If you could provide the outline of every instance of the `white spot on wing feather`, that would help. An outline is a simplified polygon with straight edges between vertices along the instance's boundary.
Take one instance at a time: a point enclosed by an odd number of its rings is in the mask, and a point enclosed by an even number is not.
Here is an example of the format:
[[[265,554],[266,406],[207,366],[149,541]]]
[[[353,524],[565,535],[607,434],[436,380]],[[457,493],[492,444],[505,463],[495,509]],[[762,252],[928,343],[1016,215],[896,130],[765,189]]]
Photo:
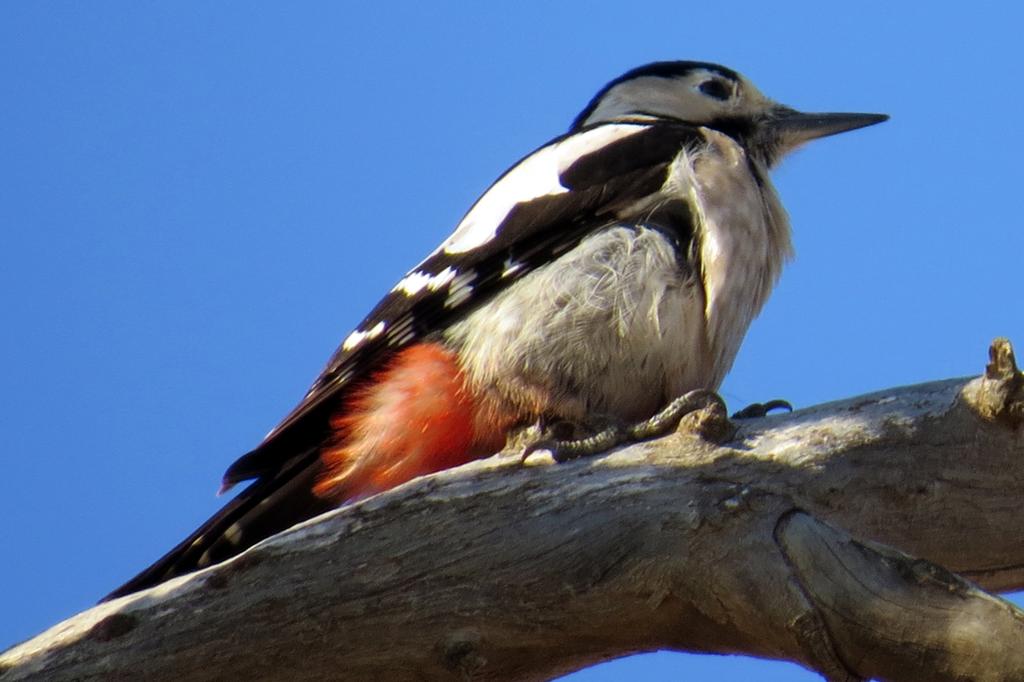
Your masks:
[[[437,291],[450,282],[456,277],[457,272],[453,267],[449,266],[430,279],[427,285],[431,291]]]
[[[503,278],[511,276],[515,274],[526,266],[524,263],[515,260],[510,257],[505,260],[501,276]]]
[[[429,273],[425,273],[418,270],[414,270],[408,274],[393,287],[392,291],[397,292],[401,291],[408,296],[413,296],[429,284],[432,277]]]
[[[413,321],[411,317],[405,317],[391,328],[388,334],[388,344],[393,347],[402,345],[415,338],[415,333],[412,327]]]
[[[455,269],[450,266],[435,275],[418,270],[414,270],[408,274],[393,287],[392,292],[401,292],[410,297],[416,295],[425,288],[431,291],[438,291],[454,279],[458,273]]]
[[[459,275],[453,279],[450,287],[448,296],[443,305],[447,308],[452,308],[458,306],[470,297],[473,292],[472,284],[476,278],[475,272],[470,271]]]
[[[344,341],[342,345],[343,350],[348,351],[352,350],[360,345],[366,340],[378,337],[386,328],[386,322],[380,321],[373,327],[367,331],[359,330],[353,331]]]

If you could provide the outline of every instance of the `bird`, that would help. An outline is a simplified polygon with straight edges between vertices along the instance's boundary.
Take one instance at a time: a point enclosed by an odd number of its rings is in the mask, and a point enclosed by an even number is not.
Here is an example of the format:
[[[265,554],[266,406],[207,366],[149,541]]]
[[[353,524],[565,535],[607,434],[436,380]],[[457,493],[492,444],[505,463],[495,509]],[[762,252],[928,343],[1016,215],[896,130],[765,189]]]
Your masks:
[[[512,433],[531,424],[571,426],[574,434],[593,433],[600,425],[643,423],[690,394],[717,390],[792,252],[790,223],[768,173],[788,153],[811,140],[881,123],[887,115],[856,113],[803,113],[769,99],[737,71],[707,61],[659,61],[635,68],[605,84],[574,119],[569,129],[518,161],[485,190],[442,244],[403,276],[341,344],[300,402],[257,446],[226,469],[221,492],[247,480],[252,482],[179,545],[104,599],[126,595],[228,559],[265,538],[320,513],[501,450]],[[543,441],[571,449],[581,438]]]

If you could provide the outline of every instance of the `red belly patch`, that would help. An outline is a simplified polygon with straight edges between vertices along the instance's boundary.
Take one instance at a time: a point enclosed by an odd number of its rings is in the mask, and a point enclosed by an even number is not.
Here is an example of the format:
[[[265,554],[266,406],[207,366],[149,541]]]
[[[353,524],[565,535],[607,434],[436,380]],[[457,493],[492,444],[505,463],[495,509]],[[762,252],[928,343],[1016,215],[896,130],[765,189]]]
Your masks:
[[[496,418],[470,393],[455,354],[438,343],[423,343],[401,350],[366,387],[358,391],[331,422],[339,442],[321,454],[327,471],[314,488],[318,495],[343,501],[360,498],[398,485],[415,477],[453,467],[496,451],[502,447],[511,420]]]

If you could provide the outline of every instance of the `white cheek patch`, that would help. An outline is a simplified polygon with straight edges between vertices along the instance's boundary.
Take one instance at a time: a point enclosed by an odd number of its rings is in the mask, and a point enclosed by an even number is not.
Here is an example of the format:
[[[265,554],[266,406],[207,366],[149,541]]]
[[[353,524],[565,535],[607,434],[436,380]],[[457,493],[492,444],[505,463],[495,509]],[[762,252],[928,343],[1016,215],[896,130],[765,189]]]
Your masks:
[[[381,335],[386,330],[386,325],[384,321],[380,321],[373,327],[367,331],[359,330],[353,331],[344,341],[342,345],[343,350],[350,351],[357,347],[367,340],[371,340]]]
[[[633,124],[617,124],[603,126],[568,137],[554,144],[542,148],[525,159],[509,171],[480,198],[459,224],[454,232],[431,256],[441,251],[447,254],[465,253],[486,244],[495,237],[501,224],[515,205],[541,197],[565,193],[570,191],[559,182],[561,173],[582,157],[599,150],[608,144],[645,130],[648,126]]]

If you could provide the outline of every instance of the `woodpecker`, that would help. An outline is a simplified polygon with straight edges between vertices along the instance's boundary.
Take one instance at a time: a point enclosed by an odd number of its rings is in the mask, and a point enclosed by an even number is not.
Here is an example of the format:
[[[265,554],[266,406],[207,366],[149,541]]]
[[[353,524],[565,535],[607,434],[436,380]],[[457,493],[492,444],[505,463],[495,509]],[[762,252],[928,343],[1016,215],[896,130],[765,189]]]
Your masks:
[[[500,450],[512,430],[536,422],[591,425],[649,419],[680,395],[718,389],[753,318],[759,313],[791,252],[790,224],[767,172],[786,154],[804,142],[882,122],[885,114],[801,113],[768,99],[736,71],[710,63],[672,60],[635,68],[605,85],[574,120],[568,133],[553,139],[511,167],[477,200],[449,237],[399,281],[341,345],[297,407],[256,448],[233,463],[223,477],[223,490],[250,479],[252,483],[171,552],[106,598],[118,597],[229,558],[263,538],[329,509]]]

